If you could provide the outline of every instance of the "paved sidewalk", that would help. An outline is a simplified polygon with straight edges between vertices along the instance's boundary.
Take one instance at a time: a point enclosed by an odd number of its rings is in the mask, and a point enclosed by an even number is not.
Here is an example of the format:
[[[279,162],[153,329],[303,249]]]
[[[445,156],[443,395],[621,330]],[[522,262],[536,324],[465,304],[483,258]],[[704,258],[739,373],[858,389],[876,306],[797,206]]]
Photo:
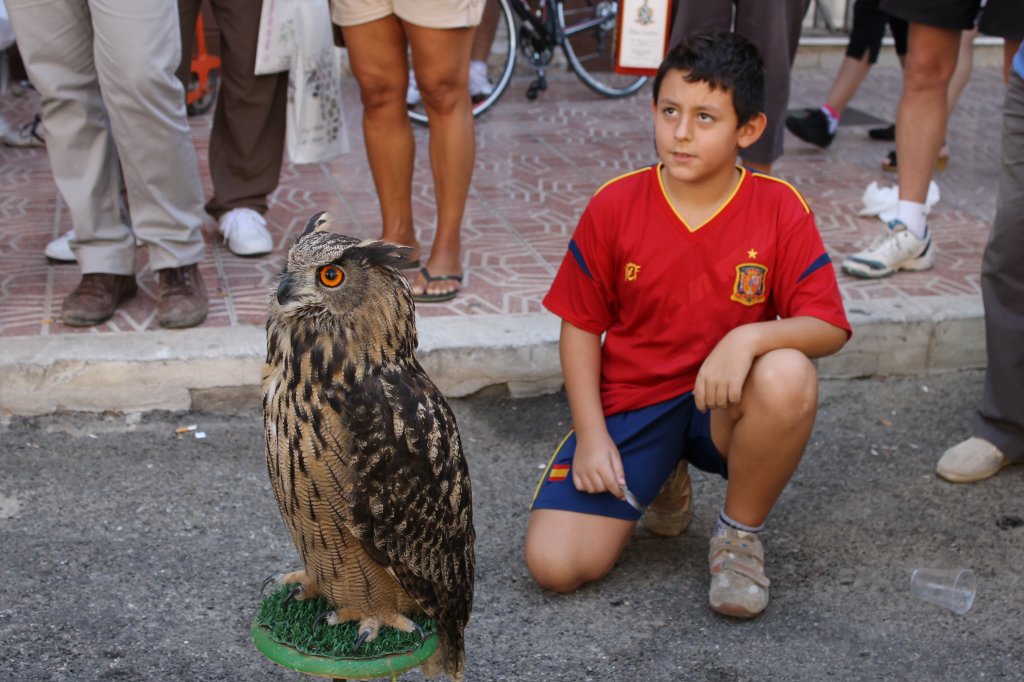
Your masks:
[[[352,151],[329,164],[286,167],[267,216],[275,237],[275,253],[255,260],[235,257],[223,246],[212,222],[207,229],[208,254],[200,267],[211,291],[210,317],[200,328],[172,332],[160,330],[154,318],[155,276],[140,261],[140,294],[105,324],[88,330],[66,327],[59,320],[60,301],[79,281],[76,266],[48,264],[42,253],[48,241],[71,228],[69,218],[55,189],[44,150],[0,148],[0,412],[35,414],[61,409],[90,410],[189,409],[253,400],[264,351],[265,302],[288,248],[313,212],[328,210],[347,233],[368,239],[379,235],[379,211],[363,150],[357,92],[349,80],[344,84]],[[464,396],[491,385],[507,384],[513,396],[539,393],[559,386],[556,342],[558,322],[540,306],[585,202],[600,185],[617,175],[656,160],[651,135],[649,90],[627,100],[609,101],[592,94],[571,76],[555,75],[548,91],[533,103],[522,97],[528,78],[517,78],[498,106],[477,122],[477,161],[463,229],[466,275],[464,292],[451,303],[418,306],[423,364],[450,395]],[[982,365],[984,361],[979,284],[980,258],[995,205],[1002,84],[998,69],[976,68],[952,122],[950,169],[936,177],[943,197],[930,218],[938,255],[935,269],[876,281],[859,281],[840,274],[840,284],[855,328],[855,338],[842,353],[819,364],[823,376],[849,376],[926,372]],[[895,176],[881,171],[878,163],[892,145],[867,140],[869,121],[893,121],[901,86],[899,69],[882,66],[872,71],[853,104],[857,125],[845,125],[833,145],[824,153],[791,137],[775,173],[801,190],[815,212],[825,242],[835,262],[871,242],[883,227],[879,219],[858,217],[861,194],[868,183],[895,184]],[[430,179],[426,130],[419,129],[414,204],[421,243],[429,249],[435,210]],[[812,106],[824,100],[835,69],[795,69],[791,107]],[[29,119],[35,109],[34,99],[3,97],[0,114],[12,124]],[[207,193],[210,179],[205,172],[210,114],[191,121]]]

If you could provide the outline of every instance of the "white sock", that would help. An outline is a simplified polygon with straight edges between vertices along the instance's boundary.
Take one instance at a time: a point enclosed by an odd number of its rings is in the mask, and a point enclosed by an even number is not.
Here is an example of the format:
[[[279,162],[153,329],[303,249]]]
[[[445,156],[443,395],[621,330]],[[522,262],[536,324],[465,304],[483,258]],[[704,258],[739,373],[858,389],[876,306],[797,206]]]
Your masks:
[[[911,201],[907,201],[899,199],[896,219],[903,223],[907,228],[907,230],[914,234],[918,239],[924,239],[927,233],[926,214],[926,208],[925,204]]]
[[[725,530],[730,528],[751,533],[756,533],[761,531],[764,527],[764,523],[755,527],[746,525],[734,520],[726,514],[723,507],[720,511],[713,535],[718,535]]]
[[[829,133],[834,135],[839,124],[840,116],[834,109],[827,104],[823,104],[820,109],[825,115],[828,121],[828,125]]]

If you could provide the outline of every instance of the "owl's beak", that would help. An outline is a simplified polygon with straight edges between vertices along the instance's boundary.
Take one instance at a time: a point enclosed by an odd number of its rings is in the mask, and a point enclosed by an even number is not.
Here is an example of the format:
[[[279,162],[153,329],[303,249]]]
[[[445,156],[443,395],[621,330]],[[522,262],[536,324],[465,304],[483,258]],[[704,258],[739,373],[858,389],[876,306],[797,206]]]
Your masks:
[[[279,305],[283,305],[291,299],[292,293],[292,277],[286,272],[282,277],[277,288],[277,292],[276,295]]]

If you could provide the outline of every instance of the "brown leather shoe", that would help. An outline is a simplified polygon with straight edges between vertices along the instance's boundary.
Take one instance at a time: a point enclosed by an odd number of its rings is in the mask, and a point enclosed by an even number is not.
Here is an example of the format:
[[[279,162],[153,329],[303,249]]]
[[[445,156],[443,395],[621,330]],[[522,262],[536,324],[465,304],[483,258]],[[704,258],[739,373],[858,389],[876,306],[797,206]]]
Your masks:
[[[104,273],[91,273],[83,275],[79,284],[64,300],[62,306],[62,319],[64,324],[72,326],[92,326],[100,324],[112,317],[119,304],[137,294],[137,284],[134,275],[120,275]]]
[[[159,281],[157,317],[160,326],[167,328],[185,328],[194,326],[202,322],[206,317],[208,308],[208,299],[205,287],[197,263],[186,266],[157,270]]]

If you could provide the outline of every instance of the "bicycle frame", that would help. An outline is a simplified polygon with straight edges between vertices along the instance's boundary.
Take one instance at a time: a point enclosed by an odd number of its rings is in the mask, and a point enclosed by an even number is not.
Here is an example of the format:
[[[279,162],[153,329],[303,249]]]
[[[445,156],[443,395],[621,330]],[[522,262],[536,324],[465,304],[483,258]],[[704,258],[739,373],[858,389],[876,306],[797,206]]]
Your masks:
[[[579,23],[567,29],[563,30],[556,19],[558,6],[563,5],[563,0],[540,0],[536,11],[530,8],[528,0],[507,0],[508,4],[519,19],[528,23],[545,38],[545,42],[551,47],[562,47],[566,38],[599,26],[608,20],[600,17]],[[540,14],[542,18],[536,17],[535,12]]]

